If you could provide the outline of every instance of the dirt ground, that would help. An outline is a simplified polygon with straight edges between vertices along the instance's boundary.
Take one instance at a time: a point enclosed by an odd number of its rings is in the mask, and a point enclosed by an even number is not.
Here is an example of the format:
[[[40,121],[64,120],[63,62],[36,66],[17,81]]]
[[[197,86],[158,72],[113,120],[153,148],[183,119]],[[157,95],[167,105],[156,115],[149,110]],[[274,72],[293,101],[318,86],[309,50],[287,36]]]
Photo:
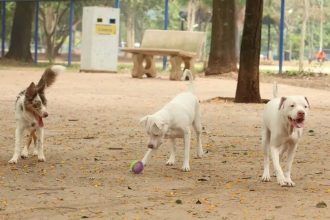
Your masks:
[[[178,142],[178,161],[173,167],[165,166],[169,149],[168,140],[153,156],[142,174],[136,175],[129,172],[129,165],[132,160],[142,158],[146,150],[147,135],[138,120],[145,115],[155,112],[179,92],[187,89],[187,83],[169,81],[166,76],[154,79],[132,79],[129,74],[96,74],[69,72],[60,75],[54,86],[47,91],[49,117],[46,121],[45,142],[45,150],[46,162],[39,163],[35,157],[19,161],[17,165],[10,165],[6,162],[11,158],[13,152],[15,123],[14,116],[14,104],[17,94],[32,81],[37,81],[42,73],[40,69],[26,68],[2,68],[0,72],[0,219],[79,219],[83,218],[100,219],[330,219],[330,154],[329,141],[330,91],[301,87],[296,87],[280,84],[279,91],[280,95],[300,94],[308,97],[312,107],[305,131],[297,152],[293,167],[293,176],[296,186],[292,188],[280,187],[273,176],[272,182],[266,183],[261,182],[263,157],[260,142],[260,129],[263,104],[238,104],[220,101],[205,101],[218,96],[225,97],[233,97],[235,93],[236,81],[232,79],[206,78],[197,78],[195,82],[197,96],[201,99],[202,113],[202,120],[204,128],[202,139],[204,148],[208,152],[204,158],[196,159],[195,137],[192,142],[191,171],[185,173],[181,171],[183,150],[182,141]],[[270,98],[272,94],[272,83],[261,83],[262,98]],[[324,201],[328,208],[317,208],[317,204]]]

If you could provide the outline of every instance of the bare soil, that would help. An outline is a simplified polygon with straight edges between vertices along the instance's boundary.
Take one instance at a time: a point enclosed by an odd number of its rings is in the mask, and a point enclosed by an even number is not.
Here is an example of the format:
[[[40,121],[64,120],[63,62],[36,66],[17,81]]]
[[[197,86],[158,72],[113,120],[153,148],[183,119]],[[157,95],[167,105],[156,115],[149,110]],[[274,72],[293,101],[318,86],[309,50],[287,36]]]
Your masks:
[[[39,163],[35,157],[19,161],[17,165],[10,165],[6,162],[11,158],[13,152],[15,123],[14,114],[14,104],[17,94],[32,81],[38,81],[43,70],[32,68],[2,68],[0,73],[0,219],[79,219],[83,218],[100,219],[330,219],[329,207],[321,208],[320,201],[330,206],[330,177],[329,120],[330,112],[329,87],[309,86],[297,87],[281,84],[293,81],[279,81],[279,91],[281,95],[299,94],[307,96],[312,106],[308,122],[293,165],[293,178],[297,187],[285,188],[278,186],[274,177],[270,183],[261,182],[263,155],[260,145],[260,127],[263,104],[238,104],[218,99],[207,101],[215,97],[234,97],[236,84],[234,77],[220,78],[197,78],[195,82],[197,96],[201,99],[202,113],[202,120],[204,128],[202,139],[204,147],[208,152],[204,158],[196,159],[195,137],[192,142],[191,172],[181,172],[183,150],[182,141],[178,142],[178,161],[173,167],[165,166],[169,149],[167,140],[153,156],[142,174],[136,175],[129,172],[129,164],[133,160],[142,158],[146,150],[147,135],[139,122],[140,118],[159,109],[178,93],[187,89],[187,83],[169,81],[167,76],[162,76],[155,79],[132,79],[128,73],[120,74],[93,74],[68,71],[60,76],[54,86],[47,91],[49,117],[46,121],[45,142],[45,150],[46,162]],[[262,99],[272,98],[272,83],[261,83]],[[312,85],[318,80],[310,79]]]

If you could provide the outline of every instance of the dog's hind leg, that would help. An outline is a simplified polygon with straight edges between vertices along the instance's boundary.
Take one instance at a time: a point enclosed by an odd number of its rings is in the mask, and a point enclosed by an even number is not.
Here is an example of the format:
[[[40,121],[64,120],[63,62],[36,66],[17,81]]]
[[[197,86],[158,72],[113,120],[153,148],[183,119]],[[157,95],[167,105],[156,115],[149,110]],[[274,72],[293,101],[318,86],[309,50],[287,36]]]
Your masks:
[[[189,127],[186,127],[184,131],[184,160],[182,168],[183,171],[190,171],[190,167],[189,163],[190,157],[190,146],[191,136],[191,132]]]
[[[34,143],[33,150],[33,155],[36,156],[38,155],[38,151],[37,140],[36,131],[32,132],[31,135]]]
[[[176,143],[174,138],[169,139],[171,140],[171,145],[170,156],[167,162],[166,161],[166,165],[167,165],[171,166],[175,164],[176,150]]]
[[[202,146],[201,135],[202,131],[201,118],[200,114],[199,107],[197,107],[196,115],[195,119],[193,123],[193,127],[196,133],[197,141],[197,157],[201,158],[204,154],[203,148]]]
[[[21,153],[21,158],[24,159],[28,158],[28,151],[29,147],[31,144],[32,140],[32,136],[30,135],[29,134],[27,142],[23,149]]]
[[[17,127],[15,133],[15,144],[14,153],[12,157],[8,162],[12,164],[13,164],[17,163],[18,159],[19,158],[21,153],[22,141],[24,137],[23,138],[23,133],[24,129],[20,127]]]
[[[30,153],[28,153],[30,145],[31,145],[33,139],[34,145],[36,144],[36,139],[35,130],[32,130],[29,135],[28,138],[27,142],[23,149],[21,153],[21,158],[23,159],[28,158],[28,154]]]
[[[270,131],[266,128],[264,128],[262,134],[262,145],[264,152],[264,169],[262,177],[262,181],[267,182],[271,181],[270,180],[270,169],[269,171],[270,163],[270,145],[269,147],[270,141]]]

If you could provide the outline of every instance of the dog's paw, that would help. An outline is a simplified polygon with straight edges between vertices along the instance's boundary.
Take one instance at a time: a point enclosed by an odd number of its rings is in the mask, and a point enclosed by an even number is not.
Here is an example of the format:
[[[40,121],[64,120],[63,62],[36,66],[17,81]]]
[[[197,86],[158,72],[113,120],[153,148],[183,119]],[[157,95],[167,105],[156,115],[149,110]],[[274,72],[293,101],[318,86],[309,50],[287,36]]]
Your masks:
[[[11,164],[16,164],[18,160],[17,158],[13,158],[9,160],[8,163]]]
[[[185,165],[182,167],[182,171],[187,172],[191,171],[190,170],[190,166],[188,165],[189,166]]]
[[[22,154],[21,157],[21,159],[27,159],[28,157],[28,155],[26,155]]]
[[[294,187],[296,184],[290,179],[292,178],[286,178],[285,183],[286,181],[286,185],[282,187]]]
[[[175,163],[176,162],[172,159],[169,159],[166,163],[167,166],[173,166]]]
[[[287,183],[284,177],[277,176],[277,183],[281,186],[287,186]]]
[[[261,179],[263,183],[264,182],[270,182],[271,180],[270,175],[263,175]]]
[[[35,149],[32,154],[33,156],[37,156],[38,155],[38,151],[39,150]]]
[[[205,152],[203,151],[198,151],[197,156],[197,158],[202,158],[205,154]]]
[[[24,148],[21,154],[21,158],[24,159],[28,158],[28,151]]]
[[[45,162],[46,160],[44,156],[38,156],[38,162]]]

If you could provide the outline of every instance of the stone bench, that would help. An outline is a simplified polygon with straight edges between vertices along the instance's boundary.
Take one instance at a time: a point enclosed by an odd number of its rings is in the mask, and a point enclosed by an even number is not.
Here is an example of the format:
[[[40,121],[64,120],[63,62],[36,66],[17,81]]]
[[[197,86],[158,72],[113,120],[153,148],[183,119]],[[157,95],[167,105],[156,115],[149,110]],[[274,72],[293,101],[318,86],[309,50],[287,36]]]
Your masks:
[[[124,52],[128,52],[133,54],[133,62],[132,77],[141,78],[145,75],[148,77],[156,77],[156,71],[154,57],[157,56],[169,56],[171,65],[170,80],[180,80],[182,75],[183,70],[181,65],[184,64],[184,69],[190,69],[193,73],[195,59],[200,56],[202,47],[205,39],[205,33],[203,32],[180,31],[166,30],[145,30],[140,48],[126,48],[120,49]]]

